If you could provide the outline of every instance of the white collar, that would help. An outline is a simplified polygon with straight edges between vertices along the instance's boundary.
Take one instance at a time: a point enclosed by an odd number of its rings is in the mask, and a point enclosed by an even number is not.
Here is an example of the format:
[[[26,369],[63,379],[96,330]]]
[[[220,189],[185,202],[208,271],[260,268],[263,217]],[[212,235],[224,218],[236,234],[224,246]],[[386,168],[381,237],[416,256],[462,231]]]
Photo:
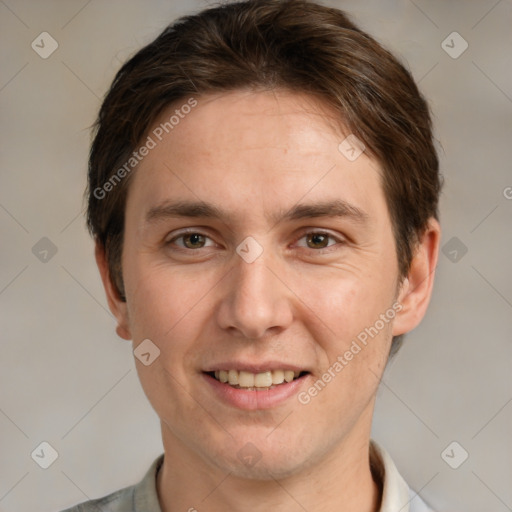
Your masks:
[[[382,488],[382,495],[380,512],[433,512],[414,491],[410,490],[407,484],[398,471],[390,455],[379,445],[375,441],[371,440],[370,445],[370,462],[373,475],[380,480]]]
[[[379,445],[371,439],[370,444],[370,463],[373,475],[380,482],[382,489],[382,494],[380,512],[433,512],[414,491],[410,490],[407,484],[400,474],[389,454]],[[133,501],[135,506],[133,512],[160,511],[156,488],[156,475],[162,464],[164,455],[162,453],[154,462],[142,481],[133,488],[134,494]]]

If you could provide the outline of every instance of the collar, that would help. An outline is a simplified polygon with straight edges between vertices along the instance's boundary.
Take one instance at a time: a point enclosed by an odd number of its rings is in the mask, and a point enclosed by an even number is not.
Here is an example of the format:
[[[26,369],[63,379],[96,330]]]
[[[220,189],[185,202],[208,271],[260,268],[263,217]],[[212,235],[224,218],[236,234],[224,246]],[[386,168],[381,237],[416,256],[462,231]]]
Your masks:
[[[389,454],[378,444],[373,439],[370,443],[370,463],[373,475],[377,480],[381,487],[382,491],[380,512],[410,512],[410,508],[409,487],[400,474]]]
[[[377,479],[382,491],[380,512],[418,512],[430,510],[424,504],[419,497],[410,491],[408,486],[400,474],[389,454],[373,440],[370,440],[370,463],[373,475]],[[133,499],[133,512],[161,512],[156,487],[156,477],[164,459],[164,453],[154,461],[144,477],[134,488]]]

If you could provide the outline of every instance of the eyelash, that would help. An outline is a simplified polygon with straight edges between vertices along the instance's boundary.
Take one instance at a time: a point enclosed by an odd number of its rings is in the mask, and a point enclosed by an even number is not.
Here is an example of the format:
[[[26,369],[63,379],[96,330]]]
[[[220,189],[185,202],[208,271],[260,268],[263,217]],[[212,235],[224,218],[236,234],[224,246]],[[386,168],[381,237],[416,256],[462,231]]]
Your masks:
[[[315,249],[304,246],[300,247],[303,249],[308,249],[315,252],[317,254],[322,254],[333,251],[336,246],[344,245],[346,241],[335,236],[327,231],[319,230],[311,230],[311,231],[302,232],[304,233],[295,241],[295,245],[299,241],[309,236],[318,235],[326,235],[330,240],[334,240],[335,244],[330,244],[325,247]],[[213,240],[208,235],[196,230],[188,230],[190,231],[183,232],[177,235],[165,242],[166,247],[172,245],[178,240],[183,238],[188,235],[199,235],[209,240]],[[179,251],[190,252],[197,251],[206,247],[200,247],[196,249],[193,249],[182,246],[177,246]]]

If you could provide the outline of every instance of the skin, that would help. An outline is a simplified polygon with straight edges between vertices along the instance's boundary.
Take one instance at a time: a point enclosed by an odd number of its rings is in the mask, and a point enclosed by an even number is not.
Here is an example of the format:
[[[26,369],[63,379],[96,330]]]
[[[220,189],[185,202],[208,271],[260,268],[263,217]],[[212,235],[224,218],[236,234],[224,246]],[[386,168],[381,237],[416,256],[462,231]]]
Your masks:
[[[144,391],[161,420],[165,459],[156,484],[163,512],[190,510],[231,511],[377,511],[381,492],[370,471],[368,455],[372,415],[378,384],[386,363],[392,337],[410,331],[422,320],[430,298],[440,239],[440,226],[433,218],[416,248],[409,275],[400,282],[392,227],[381,184],[379,164],[365,153],[351,163],[337,148],[348,133],[337,128],[327,107],[312,97],[284,91],[267,92],[239,91],[197,98],[199,104],[141,161],[131,184],[127,202],[122,266],[127,302],[122,302],[113,288],[102,247],[95,252],[111,309],[118,320],[117,334],[137,345],[148,337],[160,350],[160,355],[149,367],[135,360]],[[397,300],[403,309],[305,406],[294,396],[269,409],[242,410],[220,400],[205,383],[201,371],[220,361],[280,361],[310,371],[299,391],[307,390],[349,347],[359,333],[376,322]],[[292,220],[280,217],[298,204],[312,204],[343,200],[367,214],[364,221],[347,216],[308,216]],[[223,218],[168,216],[155,213],[155,208],[176,201],[207,202],[223,210]],[[253,263],[246,263],[235,250],[247,236],[253,237],[264,250]],[[250,441],[262,456],[255,465],[246,465],[236,454]],[[178,238],[186,227],[206,238]],[[155,122],[155,127],[174,113],[174,104]],[[312,231],[331,235],[328,239],[308,236]]]

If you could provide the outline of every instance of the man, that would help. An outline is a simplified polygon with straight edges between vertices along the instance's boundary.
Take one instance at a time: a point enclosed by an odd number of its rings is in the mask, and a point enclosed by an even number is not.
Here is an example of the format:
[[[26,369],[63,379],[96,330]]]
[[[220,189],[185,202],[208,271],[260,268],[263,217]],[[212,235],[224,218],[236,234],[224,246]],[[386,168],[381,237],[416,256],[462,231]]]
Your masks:
[[[430,510],[402,479],[388,454],[369,438],[377,388],[389,356],[397,350],[402,335],[418,325],[425,313],[431,294],[440,238],[437,210],[440,182],[428,108],[407,70],[372,38],[354,26],[342,12],[301,0],[265,0],[226,4],[177,21],[121,68],[101,108],[90,157],[88,223],[96,242],[96,257],[119,336],[133,341],[136,365],[144,391],[160,418],[164,451],[139,484],[69,510],[160,512],[240,510],[398,512]]]

